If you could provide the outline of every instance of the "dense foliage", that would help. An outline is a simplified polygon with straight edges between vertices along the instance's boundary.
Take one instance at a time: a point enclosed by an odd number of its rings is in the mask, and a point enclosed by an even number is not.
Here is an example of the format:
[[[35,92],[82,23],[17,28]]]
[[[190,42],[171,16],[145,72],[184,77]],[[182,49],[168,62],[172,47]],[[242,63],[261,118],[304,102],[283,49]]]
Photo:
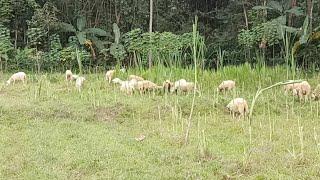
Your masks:
[[[248,0],[201,0],[197,1],[185,0],[153,0],[153,33],[148,32],[149,26],[149,1],[112,1],[86,0],[82,1],[60,0],[0,0],[0,71],[21,69],[37,71],[51,71],[79,67],[79,60],[86,69],[106,68],[117,65],[128,66],[146,66],[148,62],[148,56],[151,52],[154,64],[160,63],[167,66],[176,65],[188,66],[192,64],[190,44],[192,40],[192,24],[195,16],[199,17],[199,30],[206,45],[203,61],[207,67],[216,68],[220,65],[231,64],[237,64],[246,62],[273,65],[277,64],[298,65],[305,68],[316,68],[320,66],[318,55],[319,42],[320,0],[262,0],[258,1]]]

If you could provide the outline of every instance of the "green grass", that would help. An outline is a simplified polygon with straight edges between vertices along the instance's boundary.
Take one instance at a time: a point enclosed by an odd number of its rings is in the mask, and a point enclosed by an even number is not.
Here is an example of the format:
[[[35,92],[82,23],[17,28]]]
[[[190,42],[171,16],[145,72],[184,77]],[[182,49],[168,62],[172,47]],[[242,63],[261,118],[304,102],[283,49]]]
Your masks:
[[[78,93],[73,84],[66,84],[63,74],[30,75],[27,85],[17,84],[7,87],[2,83],[0,87],[0,174],[1,179],[113,179],[218,179],[232,177],[243,179],[320,179],[319,165],[320,161],[320,125],[320,103],[313,101],[301,104],[296,98],[284,95],[281,87],[271,89],[262,94],[256,103],[252,121],[252,143],[249,137],[249,124],[247,120],[235,121],[224,107],[232,98],[243,97],[250,103],[259,87],[267,87],[277,82],[286,80],[286,68],[281,67],[252,69],[246,65],[235,67],[225,67],[217,72],[199,71],[198,79],[202,95],[196,98],[191,127],[189,144],[184,145],[184,138],[193,95],[172,95],[152,94],[127,96],[119,92],[118,88],[105,82],[103,73],[97,74],[85,74],[87,81],[82,92]],[[138,74],[159,84],[167,79],[176,80],[182,78],[192,81],[194,77],[193,70],[175,68],[171,69],[156,67],[149,71],[141,71],[134,69],[125,74],[118,73],[117,77],[124,78],[129,74]],[[238,87],[235,91],[217,95],[216,88],[221,81],[227,79],[235,79]],[[319,83],[320,75],[296,73],[297,79],[307,79],[314,88]],[[145,140],[138,142],[134,138],[142,134],[146,136]],[[0,78],[4,83],[10,74],[2,74]]]

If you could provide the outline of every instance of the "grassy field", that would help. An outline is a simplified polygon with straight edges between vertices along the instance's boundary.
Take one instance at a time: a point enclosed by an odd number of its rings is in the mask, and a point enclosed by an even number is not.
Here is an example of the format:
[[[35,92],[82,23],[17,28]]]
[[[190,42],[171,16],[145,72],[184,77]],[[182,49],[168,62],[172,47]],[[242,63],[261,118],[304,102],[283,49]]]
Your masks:
[[[228,67],[216,72],[200,71],[198,76],[201,93],[200,97],[196,97],[194,111],[191,121],[189,141],[186,145],[184,141],[193,95],[174,95],[152,94],[127,96],[121,93],[117,86],[107,84],[104,79],[104,74],[85,74],[87,81],[82,92],[78,93],[73,84],[66,84],[63,74],[30,74],[28,84],[17,84],[7,87],[2,83],[0,92],[0,175],[1,179],[125,179],[220,179],[224,178],[255,179],[320,179],[320,167],[320,103],[313,101],[301,103],[294,97],[285,95],[281,87],[270,89],[260,96],[254,109],[251,130],[248,120],[234,120],[224,107],[234,97],[244,97],[250,104],[258,88],[269,86],[277,82],[287,80],[287,73],[285,68],[280,67],[252,69],[248,66]],[[149,71],[130,70],[127,74],[118,74],[117,77],[124,78],[130,73],[137,74],[160,84],[166,79],[176,80],[182,78],[192,81],[194,76],[192,70],[178,69],[155,68]],[[224,94],[218,94],[215,89],[221,80],[234,79],[237,83],[237,90]],[[320,82],[320,75],[298,73],[296,79],[307,79],[314,88]],[[2,74],[0,78],[1,82],[8,80],[9,74]],[[141,135],[146,136],[142,142],[134,140]]]

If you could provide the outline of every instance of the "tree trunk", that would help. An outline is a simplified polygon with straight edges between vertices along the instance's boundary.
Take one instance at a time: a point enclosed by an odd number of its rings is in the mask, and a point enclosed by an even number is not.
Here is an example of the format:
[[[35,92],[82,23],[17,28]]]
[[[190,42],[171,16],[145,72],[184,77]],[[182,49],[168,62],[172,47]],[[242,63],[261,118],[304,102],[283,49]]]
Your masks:
[[[150,0],[150,16],[149,27],[150,39],[150,43],[151,41],[152,25],[153,17],[153,0]],[[149,62],[148,60],[149,64],[149,70],[152,66],[152,50],[149,50]]]
[[[288,26],[292,27],[293,26],[293,22],[294,14],[290,13],[289,15],[288,22]],[[293,8],[297,6],[297,0],[291,0],[291,8]]]

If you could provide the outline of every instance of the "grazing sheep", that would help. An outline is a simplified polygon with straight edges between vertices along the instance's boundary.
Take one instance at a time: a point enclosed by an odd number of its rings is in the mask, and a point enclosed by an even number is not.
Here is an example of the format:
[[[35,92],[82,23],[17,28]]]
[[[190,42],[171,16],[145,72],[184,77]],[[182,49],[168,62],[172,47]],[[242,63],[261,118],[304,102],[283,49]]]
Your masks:
[[[294,95],[299,97],[300,101],[304,98],[305,102],[306,101],[311,93],[311,88],[310,84],[306,81],[303,81],[300,83],[295,84],[293,90],[292,89],[293,95]]]
[[[83,88],[84,82],[86,79],[83,77],[81,76],[77,78],[76,81],[76,87],[80,93],[82,86]]]
[[[120,91],[123,92],[124,92],[128,95],[132,95],[135,88],[135,86],[137,82],[137,81],[133,79],[134,80],[127,81],[123,81],[119,84],[121,84]]]
[[[118,78],[115,78],[111,81],[116,84],[121,84],[121,82],[124,82],[122,80]]]
[[[171,90],[174,86],[174,82],[173,84],[170,80],[167,80],[163,82],[163,89],[165,93],[170,92],[171,92]]]
[[[138,81],[142,81],[145,79],[139,76],[133,75],[129,75],[128,79],[129,81],[134,79]]]
[[[180,86],[180,90],[183,92],[189,92],[193,91],[195,86],[193,82],[187,82],[185,86]]]
[[[80,75],[72,75],[72,80],[76,80],[79,76]]]
[[[120,91],[125,93],[129,95],[133,95],[132,94],[135,88],[137,81],[135,79],[128,81],[122,81],[121,79],[117,78],[113,79],[112,82],[116,84],[120,84]]]
[[[284,89],[285,93],[292,92],[293,90],[294,89],[299,86],[299,83],[291,83],[293,84],[288,84],[284,86]]]
[[[312,93],[311,97],[312,97],[313,100],[319,100],[320,98],[320,85],[319,83]]]
[[[232,113],[234,119],[235,115],[239,115],[238,117],[240,118],[241,116],[245,117],[249,110],[248,107],[247,101],[245,99],[241,98],[236,98],[232,100],[231,100],[229,104],[225,107]]]
[[[198,93],[197,89],[195,89],[195,85],[194,84],[193,82],[188,82],[184,79],[181,79],[177,81],[174,84],[174,89],[173,87],[172,92],[176,92],[177,93],[179,91],[186,93],[193,91],[194,90],[194,88]]]
[[[187,83],[188,82],[184,79],[179,79],[181,80],[175,81],[174,86],[171,91],[172,92],[176,92],[176,94],[179,88],[180,90],[180,87],[185,87]]]
[[[157,89],[161,89],[162,87],[163,86],[158,86],[158,85],[148,80],[138,81],[135,80],[136,82],[134,86],[134,88],[140,92],[140,94],[145,93],[147,91],[153,91]]]
[[[24,84],[24,82],[26,79],[27,78],[25,73],[23,72],[19,72],[14,74],[13,74],[6,83],[8,85],[10,85],[12,82],[15,83],[15,81],[22,81]]]
[[[108,82],[111,83],[111,82],[113,78],[113,76],[115,72],[115,70],[110,70],[106,72],[105,77]]]
[[[231,80],[228,80],[224,81],[218,86],[217,91],[222,92],[222,91],[226,91],[234,89],[236,84],[235,85],[235,81]]]

